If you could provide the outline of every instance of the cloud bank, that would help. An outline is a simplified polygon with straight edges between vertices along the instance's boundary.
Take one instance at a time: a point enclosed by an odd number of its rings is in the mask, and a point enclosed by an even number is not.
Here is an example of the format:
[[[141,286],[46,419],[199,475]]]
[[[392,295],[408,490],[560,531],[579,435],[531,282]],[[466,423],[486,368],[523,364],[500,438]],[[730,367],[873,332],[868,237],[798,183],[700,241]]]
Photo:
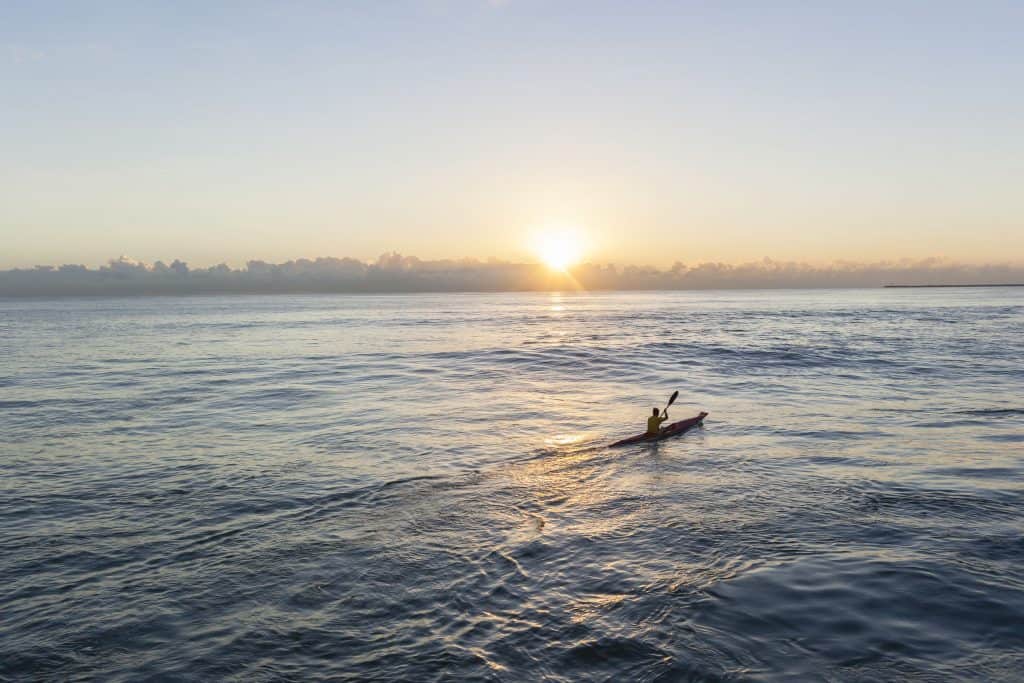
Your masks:
[[[147,264],[122,257],[94,270],[80,265],[45,266],[0,271],[0,297],[167,295],[230,293],[369,293],[543,291],[579,288],[587,290],[641,290],[865,287],[889,285],[994,284],[1024,284],[1024,266],[1004,264],[964,265],[939,259],[870,263],[839,262],[824,266],[769,260],[738,264],[708,262],[690,266],[678,262],[669,268],[585,264],[572,268],[569,275],[552,272],[544,266],[488,260],[423,260],[391,252],[370,263],[348,258],[301,259],[278,264],[250,260],[244,268],[233,269],[225,265],[194,269],[180,261]]]

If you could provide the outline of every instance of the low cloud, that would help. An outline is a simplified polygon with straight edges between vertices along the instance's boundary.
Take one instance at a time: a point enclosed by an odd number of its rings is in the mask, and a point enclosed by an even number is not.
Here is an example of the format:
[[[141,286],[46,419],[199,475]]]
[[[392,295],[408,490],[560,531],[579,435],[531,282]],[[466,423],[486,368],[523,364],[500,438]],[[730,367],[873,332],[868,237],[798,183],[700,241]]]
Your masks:
[[[769,260],[738,264],[708,262],[691,265],[676,263],[670,268],[585,264],[573,268],[570,275],[554,273],[542,265],[470,260],[423,260],[390,252],[371,263],[349,258],[300,259],[279,264],[251,261],[236,270],[225,265],[193,269],[181,261],[145,263],[122,257],[95,269],[79,265],[48,266],[0,271],[0,297],[166,295],[232,293],[359,293],[540,291],[573,289],[598,290],[877,287],[885,285],[996,284],[1024,284],[1024,266],[1004,264],[974,265],[957,264],[941,259],[869,263],[839,262],[824,266]]]

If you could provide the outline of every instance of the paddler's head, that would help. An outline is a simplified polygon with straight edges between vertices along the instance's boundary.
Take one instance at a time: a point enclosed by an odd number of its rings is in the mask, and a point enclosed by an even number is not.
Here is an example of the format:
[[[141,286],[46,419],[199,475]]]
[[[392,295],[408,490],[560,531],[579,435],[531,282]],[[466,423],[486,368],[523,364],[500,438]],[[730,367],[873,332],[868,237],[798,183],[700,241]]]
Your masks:
[[[652,415],[656,417],[659,416],[660,411],[659,408],[655,407],[653,410]]]

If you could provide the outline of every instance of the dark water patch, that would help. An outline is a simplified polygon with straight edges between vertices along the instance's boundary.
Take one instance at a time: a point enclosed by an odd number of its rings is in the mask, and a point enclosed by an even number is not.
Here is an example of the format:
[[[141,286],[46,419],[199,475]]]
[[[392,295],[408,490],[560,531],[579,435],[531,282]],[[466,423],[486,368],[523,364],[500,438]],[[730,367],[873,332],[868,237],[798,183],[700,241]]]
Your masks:
[[[932,517],[940,521],[958,520],[972,522],[1015,519],[1019,514],[1019,508],[1024,502],[1024,493],[1002,493],[984,490],[947,490],[906,485],[874,483],[862,489],[861,509],[872,512],[890,512],[909,517]]]
[[[237,401],[245,402],[250,410],[256,406],[267,408],[288,409],[294,409],[296,404],[324,397],[328,394],[324,390],[302,387],[277,387],[265,389],[245,391],[236,396],[211,400],[209,403],[211,407],[227,407],[235,405]]]
[[[839,671],[848,666],[859,667],[865,660],[914,662],[923,667],[940,661],[952,666],[971,659],[980,650],[1022,647],[1024,637],[1016,626],[1024,616],[1024,591],[997,587],[979,581],[951,565],[910,559],[899,561],[857,556],[835,556],[800,560],[761,569],[716,586],[710,597],[698,606],[694,621],[717,630],[727,648],[745,649],[758,642],[762,647],[785,649],[785,642],[799,641],[815,665],[807,670],[808,660],[792,661],[770,678],[805,675],[814,669]]]
[[[1024,560],[1024,531],[1016,530],[995,534],[991,534],[973,538],[962,544],[960,552],[969,558],[1006,563],[1019,563]],[[1015,581],[1019,586],[1022,581]]]
[[[995,467],[935,467],[928,470],[932,473],[957,478],[975,478],[1005,480],[1009,482],[1013,482],[1018,480],[1024,472],[1019,468]]]
[[[1000,443],[1024,443],[1024,433],[1020,434],[987,434],[979,435],[978,438],[982,440]]]
[[[917,423],[916,427],[928,429],[940,429],[957,430],[965,427],[986,426],[989,422],[982,420],[954,419],[943,419]]]
[[[0,409],[36,408],[42,405],[43,403],[39,401],[23,400],[5,400],[7,401],[0,400]]]
[[[991,408],[987,409],[983,409],[963,410],[958,412],[967,414],[985,417],[1007,417],[1024,416],[1024,409],[1020,408]]]

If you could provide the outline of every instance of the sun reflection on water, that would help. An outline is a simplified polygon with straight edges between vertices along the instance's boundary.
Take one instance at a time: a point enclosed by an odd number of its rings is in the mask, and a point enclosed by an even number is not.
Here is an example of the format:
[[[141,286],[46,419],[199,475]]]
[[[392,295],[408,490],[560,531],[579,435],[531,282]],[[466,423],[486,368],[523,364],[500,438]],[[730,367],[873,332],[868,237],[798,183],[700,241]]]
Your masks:
[[[584,441],[584,434],[580,433],[566,433],[545,438],[545,446],[552,448],[556,448],[574,445]]]

